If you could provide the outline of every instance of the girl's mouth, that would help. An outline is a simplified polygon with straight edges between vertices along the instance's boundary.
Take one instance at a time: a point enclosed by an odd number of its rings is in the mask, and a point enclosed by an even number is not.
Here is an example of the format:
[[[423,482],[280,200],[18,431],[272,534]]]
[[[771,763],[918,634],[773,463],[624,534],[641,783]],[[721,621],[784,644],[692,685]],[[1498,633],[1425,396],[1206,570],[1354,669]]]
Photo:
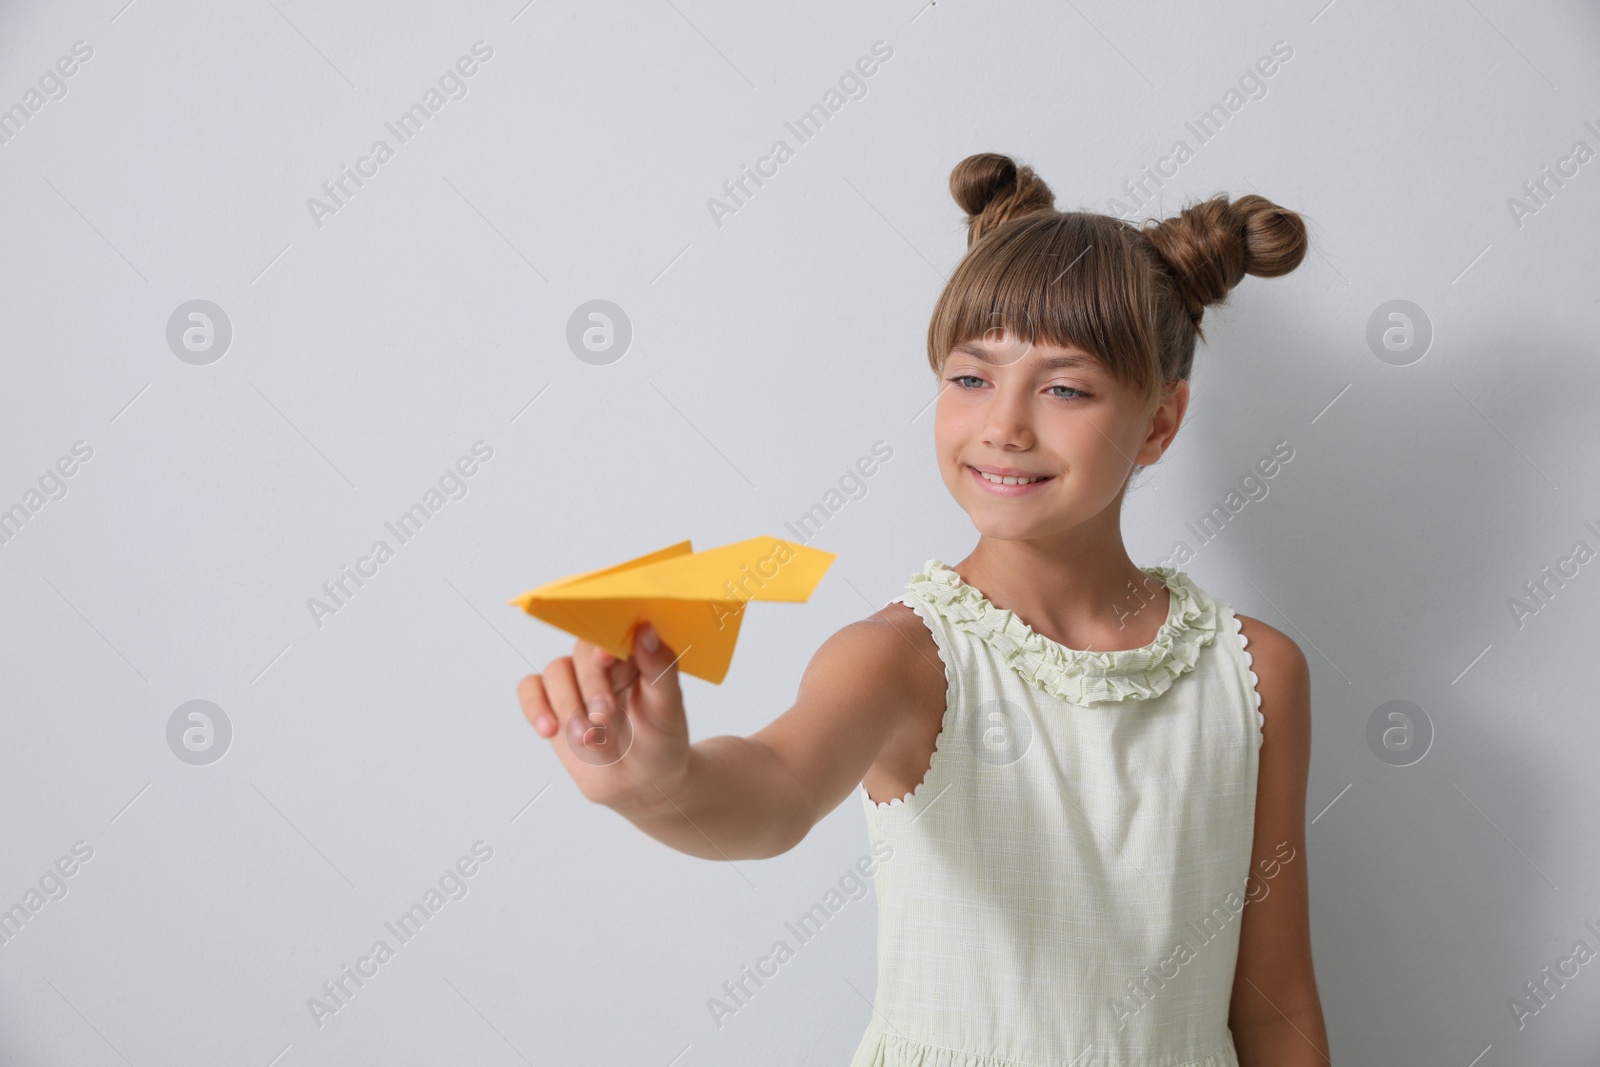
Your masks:
[[[968,469],[973,480],[983,491],[999,496],[1008,497],[1019,497],[1041,490],[1049,481],[1053,480],[1053,476],[1036,477],[1032,480],[1009,478],[1003,481],[992,475],[987,475],[968,465]]]

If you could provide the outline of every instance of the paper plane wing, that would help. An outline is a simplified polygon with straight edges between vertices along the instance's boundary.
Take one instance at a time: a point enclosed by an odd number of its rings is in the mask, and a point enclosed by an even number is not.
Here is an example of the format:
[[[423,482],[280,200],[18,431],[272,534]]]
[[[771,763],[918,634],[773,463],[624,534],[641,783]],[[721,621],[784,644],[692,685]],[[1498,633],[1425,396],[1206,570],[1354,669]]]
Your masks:
[[[571,575],[532,589],[509,601],[532,615],[625,660],[632,652],[626,643],[634,624],[649,620],[665,643],[679,655],[679,670],[719,685],[725,676],[736,644],[745,605],[750,600],[805,602],[837,555],[774,537],[758,537],[696,553],[687,540],[608,568]]]

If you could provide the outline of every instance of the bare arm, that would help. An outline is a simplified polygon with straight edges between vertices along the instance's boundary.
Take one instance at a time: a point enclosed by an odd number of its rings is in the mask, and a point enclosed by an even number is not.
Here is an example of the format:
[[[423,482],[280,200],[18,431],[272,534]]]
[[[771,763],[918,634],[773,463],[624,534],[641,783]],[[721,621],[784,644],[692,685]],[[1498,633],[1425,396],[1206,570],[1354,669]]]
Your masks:
[[[751,737],[719,735],[692,744],[685,776],[677,789],[611,805],[615,810],[648,835],[677,850],[699,858],[727,860],[769,858],[787,851],[800,841],[815,822],[806,818],[805,788],[772,749]]]
[[[1229,1022],[1241,1067],[1320,1067],[1332,1063],[1311,958],[1307,859],[1305,849],[1305,799],[1310,753],[1310,679],[1305,657],[1297,645],[1283,633],[1258,620],[1239,615],[1258,680],[1264,726],[1260,754],[1251,874],[1248,880]]]
[[[881,613],[835,632],[817,651],[803,674],[794,706],[751,736],[720,735],[689,745],[673,659],[676,653],[664,646],[651,653],[639,648],[633,656],[642,680],[634,685],[628,699],[635,746],[611,768],[586,765],[559,748],[570,713],[547,731],[539,719],[608,689],[607,673],[617,662],[595,646],[579,641],[573,656],[553,662],[544,674],[525,677],[521,691],[525,713],[544,736],[556,738],[558,753],[588,799],[609,806],[651,836],[677,850],[706,859],[770,858],[791,849],[856,787],[914,705],[916,692],[908,680],[923,657],[902,630],[904,619]]]

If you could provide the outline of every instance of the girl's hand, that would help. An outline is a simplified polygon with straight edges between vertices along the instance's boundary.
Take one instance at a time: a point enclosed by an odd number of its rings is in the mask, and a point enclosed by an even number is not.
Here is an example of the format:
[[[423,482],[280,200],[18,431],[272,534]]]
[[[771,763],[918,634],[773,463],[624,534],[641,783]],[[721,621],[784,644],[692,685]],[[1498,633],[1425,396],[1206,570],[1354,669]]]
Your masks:
[[[524,676],[517,692],[525,716],[541,736],[554,741],[556,754],[588,800],[616,808],[649,807],[680,789],[689,764],[690,746],[674,652],[657,638],[647,621],[633,633],[634,655],[622,661],[589,642],[577,640],[572,655],[552,660],[543,673]]]

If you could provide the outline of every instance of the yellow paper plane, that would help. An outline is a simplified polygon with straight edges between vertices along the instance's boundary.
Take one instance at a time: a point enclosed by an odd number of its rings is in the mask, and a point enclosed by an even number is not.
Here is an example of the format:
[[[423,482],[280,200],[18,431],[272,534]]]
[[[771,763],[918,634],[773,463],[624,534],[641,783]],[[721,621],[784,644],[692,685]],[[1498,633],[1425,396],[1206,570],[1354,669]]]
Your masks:
[[[679,654],[678,669],[717,685],[724,679],[735,647],[745,604],[751,600],[805,602],[837,555],[773,537],[758,537],[695,553],[688,540],[608,568],[568,576],[528,591],[507,602],[624,660],[633,653],[627,642],[636,623],[648,619],[667,646]]]

